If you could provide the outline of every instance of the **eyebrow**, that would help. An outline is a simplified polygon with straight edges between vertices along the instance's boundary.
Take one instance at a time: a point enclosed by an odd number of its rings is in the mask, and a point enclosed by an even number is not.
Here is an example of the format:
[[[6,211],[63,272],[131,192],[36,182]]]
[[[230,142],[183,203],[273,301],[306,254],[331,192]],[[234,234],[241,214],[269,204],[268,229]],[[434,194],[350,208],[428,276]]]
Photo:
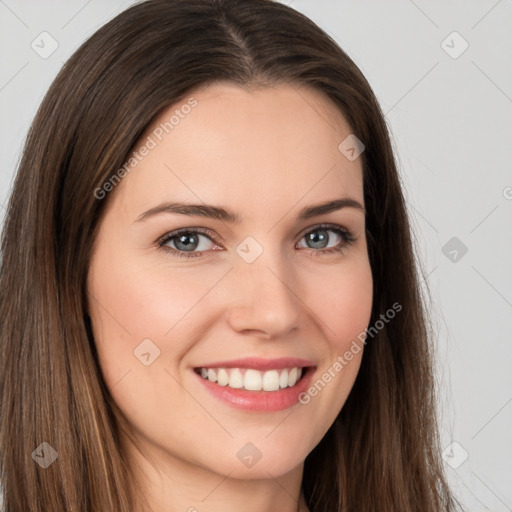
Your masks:
[[[241,219],[237,214],[222,207],[204,204],[194,204],[174,202],[167,202],[158,205],[144,212],[137,218],[135,222],[140,222],[157,215],[164,213],[171,213],[192,216],[200,216],[233,223],[240,223]],[[353,208],[365,213],[365,208],[361,203],[352,198],[341,198],[306,207],[301,210],[298,215],[298,220],[305,220],[345,208]]]

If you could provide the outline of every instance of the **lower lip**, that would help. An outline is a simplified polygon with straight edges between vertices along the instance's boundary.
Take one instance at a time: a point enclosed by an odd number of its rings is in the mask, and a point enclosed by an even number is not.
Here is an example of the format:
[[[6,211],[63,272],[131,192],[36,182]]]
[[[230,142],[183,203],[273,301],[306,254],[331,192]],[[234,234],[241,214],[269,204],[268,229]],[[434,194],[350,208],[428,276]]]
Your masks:
[[[235,408],[249,411],[262,412],[272,412],[286,409],[293,406],[299,402],[299,395],[307,389],[312,379],[315,368],[309,367],[305,373],[295,385],[278,391],[251,391],[244,389],[237,389],[226,386],[221,386],[204,378],[193,371],[194,375],[200,380],[205,388],[214,396]]]

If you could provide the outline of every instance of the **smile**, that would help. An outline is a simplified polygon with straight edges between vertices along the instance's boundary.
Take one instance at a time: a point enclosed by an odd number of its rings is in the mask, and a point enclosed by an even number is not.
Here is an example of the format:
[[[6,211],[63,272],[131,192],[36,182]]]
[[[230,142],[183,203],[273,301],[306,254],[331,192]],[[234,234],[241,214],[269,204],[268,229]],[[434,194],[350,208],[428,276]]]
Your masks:
[[[293,367],[281,369],[273,369],[262,371],[250,368],[207,368],[203,367],[195,370],[204,378],[219,385],[235,389],[244,389],[250,391],[262,391],[271,392],[293,386],[300,380],[303,368],[299,367]]]
[[[299,395],[307,389],[316,373],[317,365],[312,361],[300,358],[286,357],[271,359],[263,359],[254,357],[225,361],[218,361],[198,366],[193,368],[193,373],[196,377],[200,386],[209,396],[239,410],[269,413],[289,408],[299,404]]]

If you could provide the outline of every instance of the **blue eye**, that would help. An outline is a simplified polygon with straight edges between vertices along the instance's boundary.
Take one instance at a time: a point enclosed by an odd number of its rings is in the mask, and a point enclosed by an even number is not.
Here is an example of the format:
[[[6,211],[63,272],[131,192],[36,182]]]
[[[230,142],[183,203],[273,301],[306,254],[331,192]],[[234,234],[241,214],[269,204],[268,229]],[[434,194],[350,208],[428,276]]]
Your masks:
[[[214,232],[205,228],[183,228],[167,234],[156,243],[157,247],[172,255],[172,256],[189,258],[196,257],[201,257],[203,252],[208,250],[207,243],[201,243],[201,237],[212,242],[216,239]]]
[[[173,256],[190,258],[193,257],[201,257],[203,252],[208,252],[208,242],[202,244],[201,237],[216,245],[214,233],[210,230],[201,228],[185,228],[169,233],[157,242],[157,246]],[[312,244],[314,247],[305,247],[312,250],[312,255],[316,256],[340,252],[346,248],[356,240],[350,231],[337,225],[323,224],[310,229],[302,235],[301,240],[305,239],[307,243]],[[331,242],[332,236],[328,233],[334,233],[341,241],[335,245],[330,247],[327,245]]]
[[[173,253],[179,257],[185,256],[186,257],[195,257],[200,256],[203,251],[208,250],[208,243],[204,244],[200,238],[204,238],[211,241],[208,236],[200,231],[194,230],[184,230],[171,234],[167,238],[162,241],[160,247],[165,250]],[[173,244],[174,248],[168,246],[169,243]]]
[[[310,243],[314,246],[309,248],[315,249],[324,249],[320,251],[313,251],[314,255],[336,252],[340,252],[351,243],[354,241],[352,234],[345,229],[340,227],[318,226],[312,230],[308,231],[302,238],[306,239],[306,243]],[[327,233],[335,233],[337,237],[341,239],[341,242],[339,242],[333,246],[329,247],[327,244],[331,242],[332,236]]]

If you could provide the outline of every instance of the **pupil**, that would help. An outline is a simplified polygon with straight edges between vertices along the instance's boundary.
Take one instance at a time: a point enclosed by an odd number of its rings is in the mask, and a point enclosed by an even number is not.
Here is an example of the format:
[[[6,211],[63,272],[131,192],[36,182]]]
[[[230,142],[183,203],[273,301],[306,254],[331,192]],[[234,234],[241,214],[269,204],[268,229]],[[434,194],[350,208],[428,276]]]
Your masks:
[[[328,236],[327,238],[326,231],[324,230],[319,230],[319,231],[312,233],[309,234],[309,241],[313,243],[314,244],[320,243],[320,249],[326,246],[321,244],[327,241]],[[313,247],[315,248],[319,248],[318,246]],[[316,233],[320,233],[320,235],[318,234]]]
[[[196,236],[192,234],[182,234],[184,235],[180,235],[176,244],[176,245],[178,249],[191,250],[195,249],[195,247],[190,247],[197,243],[196,239],[195,241]],[[191,242],[187,242],[187,239],[192,239],[193,241]],[[183,246],[181,247],[178,245],[182,244]]]

